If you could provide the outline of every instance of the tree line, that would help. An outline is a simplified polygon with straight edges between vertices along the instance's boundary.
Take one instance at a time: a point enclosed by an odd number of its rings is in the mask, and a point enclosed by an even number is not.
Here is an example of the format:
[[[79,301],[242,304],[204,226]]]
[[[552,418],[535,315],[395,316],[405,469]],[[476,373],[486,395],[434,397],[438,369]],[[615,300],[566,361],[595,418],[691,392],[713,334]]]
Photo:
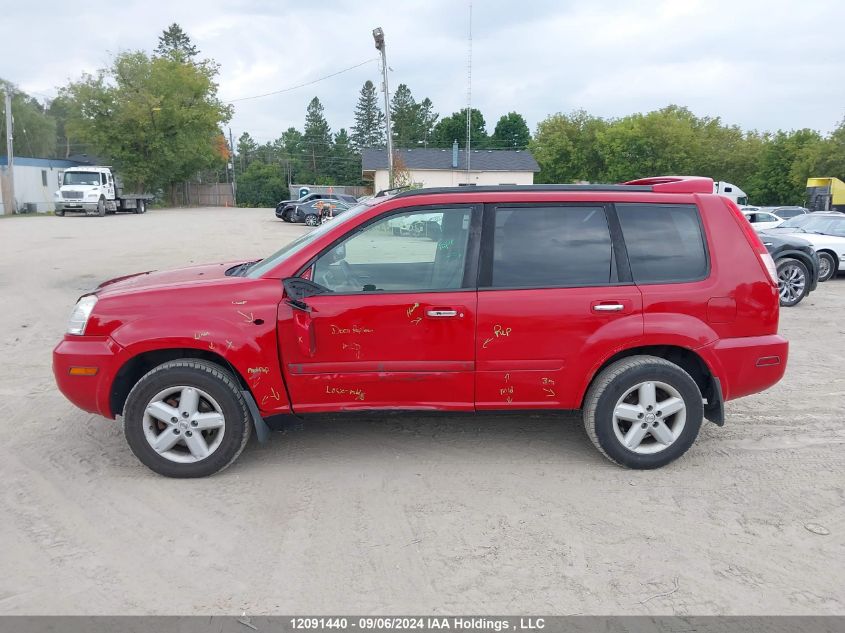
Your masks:
[[[200,52],[177,23],[163,31],[153,52],[133,51],[117,54],[109,67],[61,86],[57,97],[45,105],[0,79],[0,91],[12,90],[18,154],[62,158],[84,153],[102,158],[120,169],[129,184],[157,192],[183,180],[224,181],[230,177],[229,162],[238,181],[239,202],[252,206],[271,206],[288,195],[288,183],[331,185],[361,185],[361,149],[386,146],[385,120],[376,86],[368,80],[361,87],[353,114],[353,126],[332,131],[318,96],[307,104],[303,128],[290,127],[274,140],[260,143],[245,131],[231,149],[222,131],[234,109],[217,97],[219,65],[212,59],[200,59]],[[743,129],[714,117],[698,116],[683,106],[671,105],[658,110],[615,118],[598,117],[581,110],[550,115],[538,124],[533,137],[523,116],[514,110],[500,117],[490,133],[482,112],[474,107],[469,114],[471,144],[478,149],[530,149],[540,165],[537,183],[616,182],[652,175],[695,174],[732,182],[745,190],[754,204],[802,203],[807,176],[834,176],[845,179],[845,120],[829,135],[810,129],[770,132]],[[417,101],[408,85],[400,83],[390,98],[394,148],[450,148],[455,140],[463,149],[467,133],[467,110],[441,116],[428,96]],[[0,117],[0,134],[5,135],[4,119]]]

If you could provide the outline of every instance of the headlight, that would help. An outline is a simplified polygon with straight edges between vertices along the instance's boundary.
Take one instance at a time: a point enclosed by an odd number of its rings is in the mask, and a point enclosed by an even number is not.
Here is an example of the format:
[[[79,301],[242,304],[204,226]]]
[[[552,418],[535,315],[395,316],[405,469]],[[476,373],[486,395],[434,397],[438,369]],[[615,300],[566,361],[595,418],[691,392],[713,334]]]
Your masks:
[[[73,335],[83,335],[88,321],[93,309],[97,302],[97,297],[94,295],[87,295],[80,298],[73,311],[68,322],[67,333]]]

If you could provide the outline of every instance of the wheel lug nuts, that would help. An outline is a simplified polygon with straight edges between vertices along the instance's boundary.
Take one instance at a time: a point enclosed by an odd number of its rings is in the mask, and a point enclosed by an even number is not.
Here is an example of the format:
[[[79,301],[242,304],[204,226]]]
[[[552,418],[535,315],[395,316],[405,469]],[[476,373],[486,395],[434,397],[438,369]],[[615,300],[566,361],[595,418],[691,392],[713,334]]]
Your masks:
[[[639,419],[641,419],[645,416],[644,415],[643,413],[639,413],[638,416]]]
[[[182,415],[183,418],[185,418],[189,417],[189,413],[187,412],[183,412]]]
[[[192,435],[192,431],[188,430],[186,432],[186,436],[191,437]]]
[[[647,411],[652,411],[653,407],[652,405],[648,405],[647,407]]]
[[[192,420],[194,421],[191,421],[191,426],[195,427],[198,426],[198,422],[196,420]]]
[[[657,416],[661,416],[662,415],[662,411],[658,410],[656,413]]]
[[[174,428],[173,431],[174,434],[179,435],[180,433],[179,429]]]
[[[640,427],[644,429],[647,428],[647,423],[643,422]]]
[[[178,420],[179,419],[175,417],[171,417],[171,423],[176,423]]]
[[[653,427],[657,427],[658,426],[658,422],[656,420],[652,425]]]

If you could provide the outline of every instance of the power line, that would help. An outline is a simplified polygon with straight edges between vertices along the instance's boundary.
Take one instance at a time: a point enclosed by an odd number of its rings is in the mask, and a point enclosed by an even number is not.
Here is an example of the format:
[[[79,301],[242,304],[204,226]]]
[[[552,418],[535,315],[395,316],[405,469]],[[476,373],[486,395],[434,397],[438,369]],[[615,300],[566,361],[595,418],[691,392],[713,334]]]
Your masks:
[[[372,58],[357,64],[313,80],[271,92],[252,96],[238,98],[227,101],[227,103],[256,99],[283,93],[318,83],[325,80],[355,69],[365,65],[374,61],[378,61],[378,58]]]

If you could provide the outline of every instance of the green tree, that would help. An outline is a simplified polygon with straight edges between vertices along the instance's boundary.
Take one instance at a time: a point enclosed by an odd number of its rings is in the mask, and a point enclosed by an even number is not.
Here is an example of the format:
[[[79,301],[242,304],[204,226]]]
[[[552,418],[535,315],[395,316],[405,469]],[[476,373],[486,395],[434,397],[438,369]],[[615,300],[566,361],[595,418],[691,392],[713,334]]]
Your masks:
[[[465,147],[467,132],[467,110],[462,110],[442,119],[434,127],[432,134],[432,145],[436,147],[447,148],[451,147],[454,141],[458,141],[459,146]],[[478,109],[472,108],[471,113],[470,137],[473,148],[479,148],[485,147],[488,139],[484,117]]]
[[[198,55],[199,51],[193,44],[190,38],[177,23],[172,23],[168,28],[164,30],[159,38],[159,43],[154,52],[158,56],[166,57],[175,61],[184,62],[190,61]]]
[[[420,129],[417,143],[422,142],[425,147],[432,143],[434,130],[439,118],[439,114],[435,112],[432,101],[426,97],[419,103],[419,115]]]
[[[288,198],[288,189],[286,180],[281,166],[277,164],[269,164],[259,161],[253,161],[240,176],[238,182],[238,206],[257,207],[273,207],[281,200]]]
[[[423,126],[420,116],[420,105],[416,103],[409,88],[404,84],[399,84],[391,101],[391,120],[393,135],[393,144],[395,148],[404,148],[415,147],[418,140],[422,138]]]
[[[12,114],[14,121],[15,154],[20,156],[43,157],[54,157],[56,153],[56,121],[37,100],[23,92],[17,90],[10,82],[0,79],[0,94],[5,98],[5,92],[12,92]],[[5,113],[0,119],[0,151],[4,156],[6,152],[6,140]]]
[[[67,134],[89,144],[94,153],[108,158],[121,172],[127,187],[154,189],[182,181],[203,170],[223,165],[219,142],[220,126],[231,118],[232,109],[217,98],[217,65],[211,62],[198,65],[167,57],[151,57],[139,51],[119,54],[109,68],[70,84],[61,90],[60,97],[67,99],[70,111],[67,123]]]
[[[819,132],[807,129],[788,132],[779,131],[770,137],[763,147],[756,171],[752,176],[745,190],[754,204],[768,205],[789,204],[800,204],[804,198],[806,182],[805,177],[798,177],[794,170],[795,163],[801,156],[813,151],[824,142]]]
[[[503,115],[498,121],[490,140],[490,146],[502,149],[523,149],[527,148],[531,139],[529,128],[523,116],[516,112],[510,112],[506,115]]]
[[[384,147],[386,141],[384,115],[378,106],[378,98],[374,84],[368,80],[362,86],[354,115],[354,124],[351,129],[351,146],[357,151],[370,147]]]
[[[333,150],[330,162],[330,172],[332,184],[343,185],[353,185],[358,184],[361,180],[361,161],[360,156],[352,149],[350,138],[346,130],[341,128],[334,138]]]
[[[590,115],[582,109],[567,115],[559,113],[551,116],[540,122],[530,148],[541,169],[536,181],[544,183],[572,183],[580,181],[596,182],[604,177],[604,163],[598,151],[597,135],[609,125],[604,119]]]
[[[258,145],[248,132],[243,132],[239,138],[237,143],[237,147],[236,151],[240,168],[239,172],[243,172],[249,165],[255,157],[258,149]]]
[[[314,97],[307,107],[303,138],[304,145],[307,152],[312,174],[312,180],[316,184],[321,177],[328,176],[327,159],[331,155],[332,145],[331,129],[324,115],[324,109],[318,97]]]

